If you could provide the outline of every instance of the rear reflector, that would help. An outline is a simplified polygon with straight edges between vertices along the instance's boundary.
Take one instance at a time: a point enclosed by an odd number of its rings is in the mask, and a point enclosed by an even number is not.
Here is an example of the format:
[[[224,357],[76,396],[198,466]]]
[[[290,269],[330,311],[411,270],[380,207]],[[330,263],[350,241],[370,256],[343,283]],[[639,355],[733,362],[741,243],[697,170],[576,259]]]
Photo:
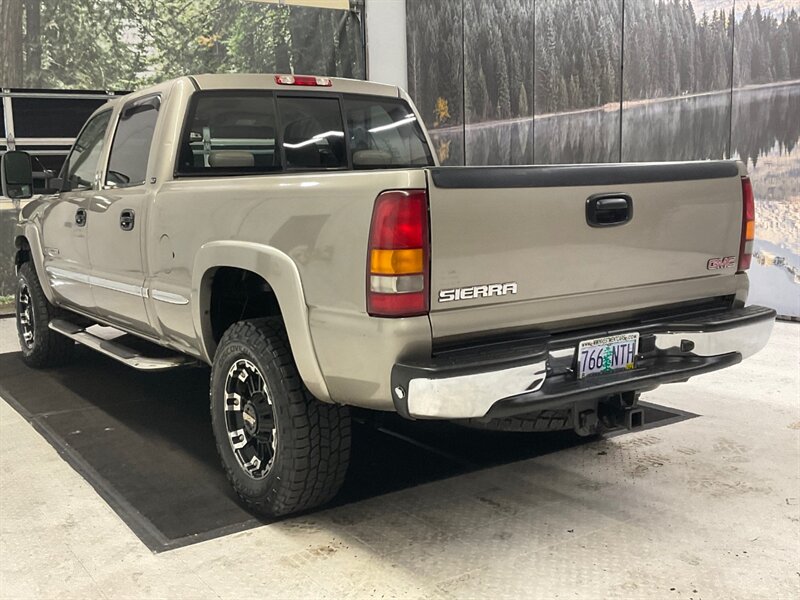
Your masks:
[[[371,316],[388,317],[403,317],[427,314],[429,305],[429,263],[428,206],[426,190],[421,189],[387,191],[380,194],[375,201],[369,239],[367,266],[367,311]]]
[[[427,304],[420,293],[410,293],[386,294],[371,292],[369,303],[369,315],[379,317],[404,317],[422,315],[427,313]]]
[[[311,86],[328,87],[332,86],[332,80],[326,77],[322,77],[298,75],[276,75],[275,78],[276,83],[283,85],[306,86]]]
[[[742,221],[742,228],[738,266],[738,271],[743,271],[749,269],[751,263],[755,233],[755,216],[754,195],[751,180],[747,177],[742,177],[742,200],[743,204]]]

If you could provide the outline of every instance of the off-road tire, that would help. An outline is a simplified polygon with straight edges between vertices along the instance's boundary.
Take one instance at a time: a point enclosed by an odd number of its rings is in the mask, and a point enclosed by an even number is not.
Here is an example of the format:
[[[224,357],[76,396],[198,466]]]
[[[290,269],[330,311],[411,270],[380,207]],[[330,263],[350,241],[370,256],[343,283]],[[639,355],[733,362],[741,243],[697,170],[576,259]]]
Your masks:
[[[571,412],[568,408],[563,410],[545,410],[519,416],[483,421],[476,419],[468,419],[456,421],[456,423],[471,428],[494,431],[513,432],[547,432],[567,430],[574,428]]]
[[[305,387],[300,377],[292,355],[283,322],[275,317],[242,321],[231,326],[222,337],[215,355],[211,375],[210,404],[213,429],[221,462],[231,484],[242,500],[253,511],[264,516],[273,517],[302,511],[322,505],[334,497],[342,486],[348,466],[351,442],[351,427],[348,409],[342,406],[324,403],[314,398]],[[260,372],[269,392],[276,431],[274,453],[271,466],[263,478],[255,480],[241,465],[234,454],[226,423],[226,379],[232,366],[243,359],[251,362]]]
[[[33,263],[25,261],[18,270],[15,300],[16,322],[23,362],[30,367],[41,368],[61,366],[69,363],[75,355],[75,343],[70,339],[50,329],[49,324],[52,319],[65,316],[65,311],[51,304],[45,296]],[[33,330],[33,340],[30,344],[24,340],[22,316],[24,290],[26,290],[30,308],[29,315]]]

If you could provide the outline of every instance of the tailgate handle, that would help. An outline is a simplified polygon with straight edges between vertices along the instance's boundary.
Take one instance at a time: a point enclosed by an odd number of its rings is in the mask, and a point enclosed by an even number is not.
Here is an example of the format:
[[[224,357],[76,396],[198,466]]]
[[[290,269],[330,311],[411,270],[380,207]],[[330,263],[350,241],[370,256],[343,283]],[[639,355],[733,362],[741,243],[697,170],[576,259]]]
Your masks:
[[[586,219],[588,224],[593,227],[603,227],[619,225],[629,222],[632,218],[633,211],[632,198],[625,194],[599,194],[588,197],[586,204]]]

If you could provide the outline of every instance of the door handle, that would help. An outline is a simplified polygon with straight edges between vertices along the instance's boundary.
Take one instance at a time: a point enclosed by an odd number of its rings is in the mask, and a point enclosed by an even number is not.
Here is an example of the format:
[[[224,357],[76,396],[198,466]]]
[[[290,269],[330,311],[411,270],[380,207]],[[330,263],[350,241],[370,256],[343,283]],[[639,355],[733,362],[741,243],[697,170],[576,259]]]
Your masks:
[[[129,231],[133,230],[135,222],[135,214],[134,210],[130,209],[125,209],[121,211],[120,218],[120,226],[123,231]]]
[[[623,194],[597,194],[589,197],[586,202],[586,219],[588,224],[593,227],[603,227],[621,225],[628,222],[632,219],[633,211],[632,199],[629,195]]]
[[[85,209],[81,208],[76,210],[75,219],[75,224],[79,227],[85,227],[87,220],[87,214]]]

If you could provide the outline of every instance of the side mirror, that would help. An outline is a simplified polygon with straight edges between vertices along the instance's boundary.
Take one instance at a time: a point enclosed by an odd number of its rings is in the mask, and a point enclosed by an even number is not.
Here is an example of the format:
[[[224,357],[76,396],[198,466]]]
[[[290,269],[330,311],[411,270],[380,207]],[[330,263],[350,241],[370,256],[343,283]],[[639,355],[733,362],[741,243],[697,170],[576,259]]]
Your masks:
[[[19,151],[9,151],[4,154],[0,160],[0,181],[2,188],[2,195],[14,200],[31,198],[33,195],[33,179],[30,155],[28,153]]]

